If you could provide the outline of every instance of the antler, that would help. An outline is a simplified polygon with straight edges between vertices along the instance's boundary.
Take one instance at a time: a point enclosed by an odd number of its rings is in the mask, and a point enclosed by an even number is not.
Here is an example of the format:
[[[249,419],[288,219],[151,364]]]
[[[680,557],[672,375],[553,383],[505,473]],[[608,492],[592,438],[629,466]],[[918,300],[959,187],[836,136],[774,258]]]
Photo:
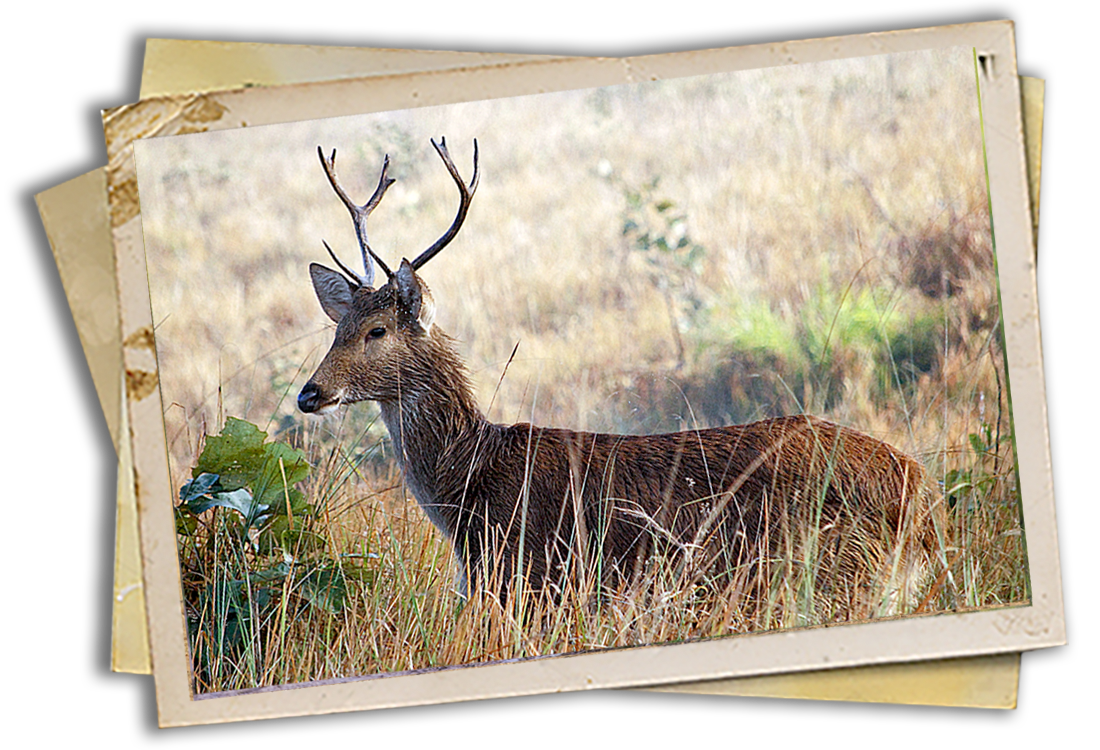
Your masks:
[[[395,181],[387,176],[389,157],[385,156],[377,188],[369,200],[361,206],[355,204],[342,187],[336,175],[335,169],[336,149],[332,151],[331,157],[327,159],[318,145],[318,154],[322,165],[331,185],[352,216],[366,274],[361,276],[347,268],[335,255],[327,243],[323,242],[330,255],[340,268],[354,281],[363,286],[373,285],[374,269],[371,259],[381,268],[388,278],[392,275],[388,267],[369,246],[366,228],[366,221],[371,212],[377,207],[386,191]]]
[[[445,139],[443,136],[438,144],[432,138],[431,143],[443,160],[445,165],[460,190],[460,203],[456,217],[451,226],[435,243],[417,257],[411,264],[414,269],[419,269],[436,255],[456,236],[464,221],[479,181],[478,150],[477,140],[474,138],[474,174],[468,187],[464,183],[447,150]]]

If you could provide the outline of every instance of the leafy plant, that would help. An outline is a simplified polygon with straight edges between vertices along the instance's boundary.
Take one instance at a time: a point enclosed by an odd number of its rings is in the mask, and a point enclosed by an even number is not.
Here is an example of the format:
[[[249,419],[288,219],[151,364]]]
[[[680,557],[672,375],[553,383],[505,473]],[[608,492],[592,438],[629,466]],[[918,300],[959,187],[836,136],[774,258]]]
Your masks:
[[[192,473],[194,478],[180,489],[181,504],[177,509],[177,527],[193,527],[192,518],[214,507],[221,507],[236,511],[240,517],[241,531],[260,529],[260,543],[269,549],[275,546],[289,546],[288,532],[294,530],[294,518],[307,519],[314,510],[295,485],[308,478],[310,467],[303,453],[284,443],[265,442],[268,434],[249,422],[230,417],[220,435],[208,437],[203,451]]]
[[[677,355],[677,367],[683,367],[686,361],[682,330],[693,328],[705,304],[697,281],[706,252],[705,247],[694,241],[690,233],[687,214],[677,210],[675,201],[657,194],[660,178],[656,175],[637,189],[623,183],[619,185],[626,203],[622,215],[622,236],[631,250],[640,254],[648,266],[650,278],[663,297],[670,317],[672,336]]]
[[[994,491],[1005,479],[1000,470],[1000,448],[1007,438],[996,434],[992,425],[982,424],[977,432],[968,434],[968,445],[974,456],[974,460],[968,463],[962,468],[954,468],[947,471],[945,476],[944,487],[949,506],[967,510],[981,503],[983,499],[994,495]]]
[[[267,441],[267,433],[247,421],[230,417],[220,435],[209,436],[188,481],[180,489],[176,516],[184,593],[197,682],[222,689],[261,681],[271,644],[282,641],[296,620],[310,613],[333,616],[344,610],[352,583],[371,585],[375,573],[362,567],[362,560],[378,557],[370,554],[329,556],[326,551],[333,546],[317,522],[319,513],[297,486],[308,478],[311,468],[303,452],[285,443]]]

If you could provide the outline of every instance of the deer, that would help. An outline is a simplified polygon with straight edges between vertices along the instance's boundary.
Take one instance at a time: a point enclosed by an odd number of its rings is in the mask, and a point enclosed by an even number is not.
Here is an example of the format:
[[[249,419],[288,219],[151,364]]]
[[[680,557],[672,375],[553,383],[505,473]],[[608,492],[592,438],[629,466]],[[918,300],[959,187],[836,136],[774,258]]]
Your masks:
[[[324,246],[339,270],[311,262],[308,273],[322,310],[336,325],[333,344],[296,398],[301,412],[321,415],[361,401],[377,401],[403,480],[421,509],[452,546],[458,569],[456,585],[463,598],[499,582],[518,582],[532,591],[562,591],[582,572],[611,587],[641,580],[653,559],[673,559],[680,574],[694,585],[732,580],[737,571],[758,570],[768,560],[788,558],[808,544],[818,551],[822,589],[853,601],[874,588],[877,597],[911,609],[942,549],[936,531],[943,526],[943,505],[919,461],[888,444],[857,430],[802,413],[743,424],[649,435],[605,434],[523,424],[492,424],[479,407],[455,341],[436,324],[436,304],[419,271],[457,236],[468,214],[480,178],[477,140],[473,146],[473,177],[466,184],[448,152],[445,137],[431,143],[459,190],[459,208],[451,225],[429,248],[391,270],[368,243],[367,220],[394,181],[388,176],[389,156],[384,157],[377,187],[367,203],[357,206],[336,177],[336,153],[317,152],[329,183],[352,217],[365,273],[350,270],[323,239]],[[386,276],[376,288],[376,267]]]

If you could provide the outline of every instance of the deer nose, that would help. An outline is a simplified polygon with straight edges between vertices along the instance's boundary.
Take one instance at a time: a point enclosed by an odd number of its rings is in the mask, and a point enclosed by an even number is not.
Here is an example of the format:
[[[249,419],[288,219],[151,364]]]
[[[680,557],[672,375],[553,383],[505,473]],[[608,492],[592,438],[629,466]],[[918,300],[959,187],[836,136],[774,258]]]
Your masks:
[[[301,390],[298,396],[297,401],[299,409],[305,413],[313,413],[319,409],[322,400],[320,391],[314,383],[308,382]]]

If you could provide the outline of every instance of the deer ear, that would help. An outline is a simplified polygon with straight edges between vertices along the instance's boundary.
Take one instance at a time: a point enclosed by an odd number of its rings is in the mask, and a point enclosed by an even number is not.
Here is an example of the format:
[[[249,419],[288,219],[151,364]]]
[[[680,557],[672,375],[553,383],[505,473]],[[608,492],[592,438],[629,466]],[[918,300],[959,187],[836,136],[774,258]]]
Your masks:
[[[417,276],[411,264],[405,258],[394,275],[399,306],[418,322],[425,332],[429,332],[434,322],[435,312],[435,304],[429,289]]]
[[[418,322],[426,333],[430,332],[433,325],[436,312],[436,306],[432,295],[427,286],[422,284],[421,287],[421,308],[418,317]]]
[[[412,264],[408,262],[408,258],[401,258],[401,264],[394,275],[394,283],[397,289],[397,306],[406,319],[412,318],[420,322],[420,311],[423,307],[423,295],[420,288],[420,280],[412,269]]]
[[[334,322],[339,323],[350,309],[352,302],[352,287],[346,278],[341,274],[320,264],[312,263],[309,268],[310,274],[315,292],[324,311]]]

